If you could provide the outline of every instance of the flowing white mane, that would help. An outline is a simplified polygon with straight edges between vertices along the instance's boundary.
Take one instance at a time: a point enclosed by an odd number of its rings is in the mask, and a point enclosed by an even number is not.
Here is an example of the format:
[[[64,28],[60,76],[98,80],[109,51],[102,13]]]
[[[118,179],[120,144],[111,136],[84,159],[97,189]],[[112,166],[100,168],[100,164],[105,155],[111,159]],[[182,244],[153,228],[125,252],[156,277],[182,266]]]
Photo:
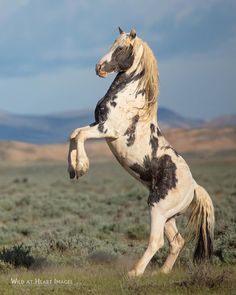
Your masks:
[[[145,102],[144,110],[147,115],[151,115],[156,114],[157,108],[157,98],[159,94],[159,75],[157,63],[156,59],[152,51],[146,42],[137,37],[134,43],[134,51],[138,51],[137,50],[141,45],[143,48],[143,52],[140,60],[138,66],[143,74],[139,80],[138,89],[139,87],[138,91],[143,89],[145,92],[146,104]]]

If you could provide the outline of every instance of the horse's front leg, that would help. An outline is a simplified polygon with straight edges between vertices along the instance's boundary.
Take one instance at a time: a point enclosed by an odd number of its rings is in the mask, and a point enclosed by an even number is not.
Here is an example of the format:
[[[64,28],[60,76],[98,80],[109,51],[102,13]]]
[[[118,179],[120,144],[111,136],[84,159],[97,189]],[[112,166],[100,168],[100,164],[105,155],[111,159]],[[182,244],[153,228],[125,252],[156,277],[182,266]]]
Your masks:
[[[70,175],[70,179],[75,177],[78,178],[86,173],[89,167],[89,162],[84,146],[84,142],[88,139],[111,138],[115,139],[118,137],[116,132],[111,127],[104,123],[101,129],[99,124],[91,125],[82,128],[78,128],[73,131],[70,137],[70,144],[68,158],[68,171]]]
[[[76,174],[77,166],[77,161],[78,157],[77,146],[78,144],[76,138],[80,131],[84,129],[88,129],[91,127],[89,126],[85,126],[87,127],[78,128],[73,131],[69,137],[69,143],[68,162],[68,169],[67,169],[71,179],[75,178]]]

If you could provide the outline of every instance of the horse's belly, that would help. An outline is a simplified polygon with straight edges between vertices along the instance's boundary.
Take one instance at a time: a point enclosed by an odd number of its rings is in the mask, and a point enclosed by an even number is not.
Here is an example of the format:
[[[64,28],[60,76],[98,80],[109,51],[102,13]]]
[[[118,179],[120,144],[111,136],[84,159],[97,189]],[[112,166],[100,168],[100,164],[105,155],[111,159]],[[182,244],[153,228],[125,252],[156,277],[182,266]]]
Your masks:
[[[116,140],[111,140],[107,139],[107,142],[110,149],[114,155],[117,160],[126,171],[132,176],[140,182],[146,186],[148,186],[148,184],[140,179],[140,176],[136,173],[130,168],[135,163],[140,163],[141,165],[143,157],[137,154],[133,149],[129,148],[127,148],[126,139],[124,138],[122,139],[120,138]]]
[[[114,155],[121,164],[123,166],[129,167],[133,165],[131,164],[138,163],[142,164],[145,153],[145,151],[144,146],[140,151],[138,147],[135,143],[133,146],[127,147],[127,142],[125,137],[119,137],[118,139],[114,140],[107,139],[107,142],[110,149]]]

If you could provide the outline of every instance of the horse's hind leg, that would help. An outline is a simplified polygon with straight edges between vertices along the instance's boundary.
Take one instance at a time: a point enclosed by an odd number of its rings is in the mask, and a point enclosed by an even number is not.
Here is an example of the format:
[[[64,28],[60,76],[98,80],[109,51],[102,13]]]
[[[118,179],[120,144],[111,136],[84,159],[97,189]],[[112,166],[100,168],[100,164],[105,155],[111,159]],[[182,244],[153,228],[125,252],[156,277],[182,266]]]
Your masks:
[[[166,222],[166,218],[161,214],[160,210],[157,209],[159,208],[155,206],[151,207],[151,226],[149,242],[148,247],[144,254],[133,269],[128,274],[130,277],[142,275],[146,267],[154,255],[164,244],[164,227]]]
[[[184,245],[184,240],[178,231],[176,224],[175,218],[172,218],[166,222],[165,227],[165,234],[169,242],[170,246],[170,252],[164,264],[161,269],[161,271],[165,273],[169,273],[171,271],[174,264],[180,252]]]

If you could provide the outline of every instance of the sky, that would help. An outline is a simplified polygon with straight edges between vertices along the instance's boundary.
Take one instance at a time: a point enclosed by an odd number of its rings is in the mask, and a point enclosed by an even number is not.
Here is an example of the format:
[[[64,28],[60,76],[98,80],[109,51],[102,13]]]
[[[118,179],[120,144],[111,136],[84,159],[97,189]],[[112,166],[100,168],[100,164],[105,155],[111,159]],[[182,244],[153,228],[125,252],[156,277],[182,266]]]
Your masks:
[[[217,116],[236,113],[236,1],[198,0],[128,0],[124,1],[104,0],[0,0],[0,110],[20,114],[42,114],[95,108],[96,103],[105,93],[115,76],[102,79],[95,75],[95,64],[107,51],[118,35],[118,25],[126,32],[135,27],[138,36],[147,42],[153,50],[158,61],[160,80],[160,88],[159,105],[173,110],[184,116],[195,118],[210,119]]]

